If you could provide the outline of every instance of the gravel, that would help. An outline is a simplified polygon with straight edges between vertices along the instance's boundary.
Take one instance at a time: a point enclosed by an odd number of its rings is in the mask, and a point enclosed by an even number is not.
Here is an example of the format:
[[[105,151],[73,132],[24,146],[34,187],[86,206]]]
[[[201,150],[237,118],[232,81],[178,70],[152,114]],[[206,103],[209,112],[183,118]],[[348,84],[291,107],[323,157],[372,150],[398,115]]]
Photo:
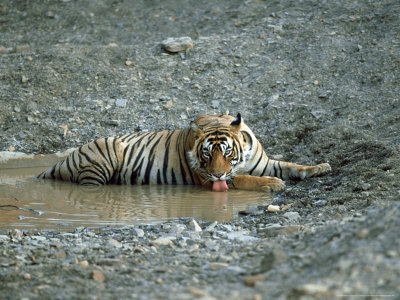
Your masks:
[[[333,171],[325,177],[296,182],[288,181],[286,190],[275,197],[271,204],[279,209],[269,213],[267,205],[247,209],[240,217],[225,223],[206,223],[201,220],[183,219],[152,225],[118,228],[77,228],[69,232],[30,229],[0,230],[0,298],[11,299],[108,299],[113,298],[124,299],[293,299],[350,298],[352,294],[370,298],[381,296],[397,298],[400,293],[398,281],[400,248],[397,229],[400,225],[400,89],[399,58],[400,6],[396,0],[343,2],[339,1],[261,1],[133,2],[100,0],[92,1],[43,1],[26,3],[4,0],[0,5],[0,150],[30,153],[52,153],[74,147],[99,137],[158,129],[171,129],[187,126],[198,113],[240,112],[271,157],[304,164],[330,162]],[[164,50],[160,43],[170,37],[191,37],[193,48],[174,54]]]

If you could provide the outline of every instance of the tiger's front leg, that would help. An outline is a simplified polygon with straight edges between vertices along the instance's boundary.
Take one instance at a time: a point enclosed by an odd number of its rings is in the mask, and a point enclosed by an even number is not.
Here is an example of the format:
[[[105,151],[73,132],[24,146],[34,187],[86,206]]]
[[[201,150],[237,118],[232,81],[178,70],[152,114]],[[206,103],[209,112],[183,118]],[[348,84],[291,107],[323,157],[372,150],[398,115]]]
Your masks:
[[[279,192],[285,188],[285,182],[280,179],[276,177],[272,177],[266,176],[260,177],[248,175],[238,175],[233,178],[233,182],[230,185],[231,188],[243,189],[248,190],[252,190],[270,192]]]
[[[278,171],[275,167],[274,170],[277,174],[276,175],[281,178],[286,179],[300,179],[302,180],[306,178],[323,175],[331,171],[331,167],[328,163],[324,163],[316,165],[310,166],[299,165],[294,163],[279,161],[278,164],[279,166]]]

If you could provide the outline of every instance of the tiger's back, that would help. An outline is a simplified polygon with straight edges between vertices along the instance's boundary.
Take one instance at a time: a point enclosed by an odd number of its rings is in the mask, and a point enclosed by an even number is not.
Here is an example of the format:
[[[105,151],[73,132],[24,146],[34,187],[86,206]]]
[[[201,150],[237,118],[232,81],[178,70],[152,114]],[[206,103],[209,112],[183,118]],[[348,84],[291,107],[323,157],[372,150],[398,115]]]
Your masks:
[[[85,144],[74,151],[66,158],[36,177],[40,179],[53,179],[78,183],[84,185],[123,184],[198,184],[197,176],[191,169],[187,160],[185,144],[190,141],[190,128],[185,130],[163,131],[103,138]]]

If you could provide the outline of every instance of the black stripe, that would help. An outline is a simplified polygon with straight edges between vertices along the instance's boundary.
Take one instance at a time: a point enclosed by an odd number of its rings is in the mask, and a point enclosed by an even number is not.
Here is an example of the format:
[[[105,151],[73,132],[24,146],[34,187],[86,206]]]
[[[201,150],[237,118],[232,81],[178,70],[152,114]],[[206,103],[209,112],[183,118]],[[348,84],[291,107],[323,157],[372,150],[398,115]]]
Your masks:
[[[108,160],[106,156],[103,152],[98,144],[97,140],[93,142],[95,145],[98,151],[107,163]],[[99,163],[103,168],[104,169],[106,170],[108,174],[107,178],[111,178],[112,175],[111,172],[106,164],[101,164]],[[89,146],[88,144],[88,148],[94,153],[96,152],[92,150]]]
[[[121,175],[120,175],[123,179],[124,177],[124,184],[125,182],[126,175],[129,169],[127,166],[128,166],[135,152],[140,145],[141,141],[148,135],[152,132],[147,132],[149,133],[144,133],[130,148],[129,146],[124,149],[123,158],[123,159],[120,165],[121,165],[121,172],[120,170]],[[128,159],[126,161],[126,154],[129,149],[130,149],[130,151]],[[122,174],[124,165],[125,165],[125,160],[126,162],[125,170],[124,174]],[[143,145],[142,150],[143,152],[143,149],[144,145]]]
[[[55,179],[55,174],[54,176],[56,169],[56,168],[58,164],[54,166],[53,166],[50,173],[51,179]]]
[[[282,179],[283,179],[283,174],[281,166],[281,164],[282,163],[278,162],[278,166],[280,171],[280,176],[277,176]]]
[[[274,161],[273,166],[274,171],[274,175],[272,176],[277,177],[278,172],[277,171],[276,165],[276,161]]]
[[[173,168],[171,169],[172,183],[174,185],[178,184],[177,183],[176,178]]]
[[[190,165],[187,158],[186,152],[184,153],[183,154],[185,163],[188,169],[189,169],[189,173],[192,185],[194,182],[194,180],[193,175],[191,171]],[[182,144],[185,152],[185,145],[187,144],[187,140],[189,136],[188,132],[186,131],[185,139],[184,139],[182,143]]]
[[[81,182],[85,180],[91,180],[97,182],[96,186],[97,185],[102,185],[105,183],[101,181],[98,177],[86,176],[82,178],[81,177],[80,182]],[[93,184],[95,183],[81,183],[81,185],[86,185]]]
[[[250,170],[249,175],[251,175],[253,171],[257,168],[262,158],[262,154],[261,154],[259,159],[253,168]]]
[[[182,164],[181,154],[181,150],[179,146],[180,144],[180,142],[184,133],[184,131],[181,131],[178,136],[177,139],[177,154],[179,159],[179,163],[180,167],[182,180],[184,185],[187,185],[186,173]]]
[[[150,180],[151,171],[154,161],[155,157],[154,156],[154,151],[157,145],[163,136],[161,133],[160,136],[158,139],[153,145],[150,150],[148,154],[148,161],[145,172],[144,178],[144,182],[145,184],[149,184]]]
[[[264,168],[262,174],[261,172],[261,176],[264,176],[264,174],[268,166],[269,160],[270,160],[268,156],[268,160]]]
[[[105,138],[105,143],[108,159],[110,163],[113,170],[113,173],[115,173],[116,168],[115,168],[112,157],[111,158],[110,150],[108,144],[108,138]],[[113,139],[113,146],[115,150],[115,143],[116,139]],[[114,150],[115,155],[116,155],[116,151]]]
[[[100,176],[100,174],[102,174],[104,178],[104,180],[106,183],[111,176],[111,173],[106,164],[93,160],[92,163],[93,163],[95,168],[98,170]],[[87,145],[87,146],[90,151],[95,155],[97,156],[97,151],[95,151],[92,149],[90,144]],[[104,154],[101,155],[104,157]],[[106,173],[107,171],[107,175]]]
[[[163,165],[163,169],[162,169],[164,181],[165,184],[168,184],[167,172],[168,166],[169,151],[170,147],[171,138],[174,133],[174,131],[171,131],[166,139],[165,146],[166,150],[165,151]]]
[[[70,165],[70,157],[69,155],[66,159],[66,162],[67,168],[70,174],[70,181],[73,182],[73,172]]]
[[[162,184],[161,177],[160,169],[158,169],[157,172],[157,184],[160,185]]]
[[[142,167],[144,158],[143,157],[137,169],[132,171],[131,176],[131,184],[134,185],[138,182],[137,181],[138,174],[140,174]]]
[[[97,162],[92,160],[86,153],[82,152],[82,150],[83,149],[79,148],[79,154],[85,157],[87,161],[91,164],[92,164],[92,168],[96,169],[98,177],[99,176],[103,176],[103,181],[106,182],[107,182],[105,172],[104,174],[104,170],[102,170],[102,168]],[[88,148],[92,151],[92,149]],[[84,168],[82,167],[81,167],[82,169]]]
[[[141,157],[145,148],[146,148],[146,145],[143,145],[139,152],[139,153],[136,157],[136,159],[133,164],[131,170],[132,170],[131,177],[131,184],[136,184],[137,180],[138,172],[140,173],[140,172],[144,158],[142,158]],[[135,168],[138,163],[141,158],[140,166],[136,169]],[[126,171],[125,173],[127,173],[128,169],[128,167]],[[132,183],[133,182],[135,183]]]

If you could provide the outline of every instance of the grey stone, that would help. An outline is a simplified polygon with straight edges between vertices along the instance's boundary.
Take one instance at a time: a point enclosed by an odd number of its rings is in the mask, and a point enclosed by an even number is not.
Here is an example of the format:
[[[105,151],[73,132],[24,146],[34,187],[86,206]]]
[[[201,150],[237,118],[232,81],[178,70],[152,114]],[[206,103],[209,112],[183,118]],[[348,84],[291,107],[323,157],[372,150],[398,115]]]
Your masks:
[[[165,40],[161,42],[161,47],[165,50],[169,52],[176,53],[176,52],[185,51],[193,48],[194,45],[192,39],[189,37],[181,37],[177,38],[168,38]]]
[[[289,220],[296,220],[300,218],[300,216],[298,212],[287,212],[283,214],[283,218],[284,217]]]
[[[115,105],[118,107],[125,108],[127,103],[127,100],[123,98],[120,98],[115,101]]]

